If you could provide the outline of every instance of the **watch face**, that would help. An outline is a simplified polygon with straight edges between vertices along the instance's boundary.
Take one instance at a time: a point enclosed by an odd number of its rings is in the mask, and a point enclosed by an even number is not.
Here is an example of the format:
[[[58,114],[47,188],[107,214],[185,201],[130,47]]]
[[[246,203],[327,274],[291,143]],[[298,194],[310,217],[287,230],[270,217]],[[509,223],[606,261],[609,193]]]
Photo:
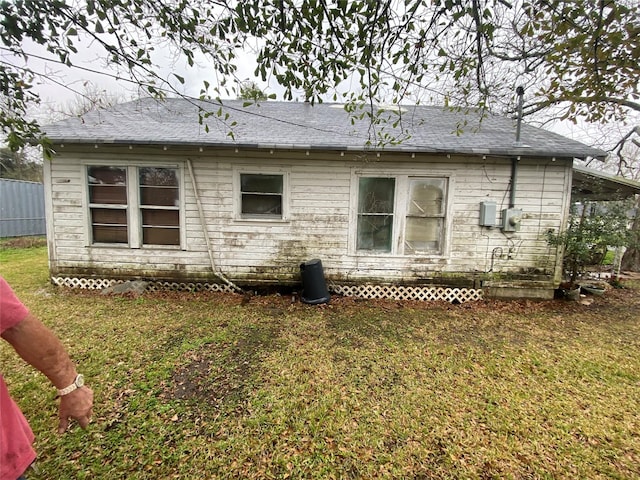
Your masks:
[[[82,387],[84,384],[84,376],[81,374],[79,374],[76,379],[75,383],[78,388]]]

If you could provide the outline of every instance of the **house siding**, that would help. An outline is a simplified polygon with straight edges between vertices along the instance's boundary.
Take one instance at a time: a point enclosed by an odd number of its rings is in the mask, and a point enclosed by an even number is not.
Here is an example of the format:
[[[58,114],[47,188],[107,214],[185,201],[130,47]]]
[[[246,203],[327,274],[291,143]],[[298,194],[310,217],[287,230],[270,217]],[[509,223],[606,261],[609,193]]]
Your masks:
[[[561,229],[567,214],[567,193],[571,179],[571,162],[567,160],[520,159],[518,171],[515,207],[523,210],[520,232],[506,233],[499,229],[478,226],[480,202],[490,200],[497,203],[497,225],[501,210],[508,207],[511,176],[511,158],[469,156],[386,153],[368,156],[362,153],[276,150],[193,149],[103,146],[93,148],[70,145],[56,148],[58,154],[44,169],[50,194],[47,200],[51,275],[122,278],[141,277],[176,280],[215,280],[187,163],[191,162],[203,211],[216,269],[237,284],[286,284],[299,282],[299,263],[312,258],[321,258],[328,281],[343,283],[368,282],[414,284],[418,283],[453,284],[460,281],[498,286],[508,276],[512,285],[553,287],[559,281],[556,251],[548,246],[544,236],[548,229]],[[93,164],[124,163],[179,166],[182,175],[184,244],[181,249],[90,246],[84,167],[89,160]],[[415,256],[354,253],[353,248],[355,231],[354,176],[357,172],[394,175],[441,174],[450,178],[446,245],[444,255]],[[286,173],[287,217],[283,222],[237,220],[234,207],[234,175],[238,172],[280,171]]]

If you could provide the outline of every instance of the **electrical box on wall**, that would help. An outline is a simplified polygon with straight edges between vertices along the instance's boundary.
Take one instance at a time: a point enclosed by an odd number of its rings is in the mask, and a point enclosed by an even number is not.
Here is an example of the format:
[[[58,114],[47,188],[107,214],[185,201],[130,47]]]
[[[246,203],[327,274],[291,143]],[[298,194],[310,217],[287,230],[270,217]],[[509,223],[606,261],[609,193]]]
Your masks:
[[[522,217],[522,212],[520,209],[511,208],[502,210],[502,227],[503,231],[508,232],[515,232],[520,230],[520,226]]]
[[[486,227],[494,227],[496,224],[496,203],[492,201],[484,201],[480,203],[480,216],[479,225]]]

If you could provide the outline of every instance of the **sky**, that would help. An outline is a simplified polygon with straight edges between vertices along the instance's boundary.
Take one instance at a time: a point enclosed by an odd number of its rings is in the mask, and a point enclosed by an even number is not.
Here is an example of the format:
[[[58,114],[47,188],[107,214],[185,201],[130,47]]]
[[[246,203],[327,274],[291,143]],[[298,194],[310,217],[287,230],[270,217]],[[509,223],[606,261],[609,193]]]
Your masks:
[[[102,57],[88,45],[73,57],[74,68],[51,61],[42,60],[53,57],[40,46],[32,44],[24,47],[32,55],[25,64],[34,71],[44,73],[44,75],[38,76],[34,84],[34,91],[40,95],[41,101],[40,107],[31,113],[42,122],[47,122],[54,118],[57,112],[68,110],[81,94],[88,92],[103,92],[107,97],[125,101],[133,99],[145,94],[138,85],[123,78],[119,78],[116,69],[108,66]],[[168,51],[159,49],[157,55],[160,77],[171,79],[173,71],[185,78],[185,83],[181,84],[174,79],[173,85],[179,93],[198,98],[205,79],[215,84],[211,77],[211,69],[202,58],[197,60],[195,66],[189,67],[184,59],[177,58]],[[238,59],[238,67],[237,78],[241,80],[252,80],[257,82],[262,89],[282,97],[283,89],[276,85],[268,85],[254,78],[255,61],[252,55],[248,54]]]

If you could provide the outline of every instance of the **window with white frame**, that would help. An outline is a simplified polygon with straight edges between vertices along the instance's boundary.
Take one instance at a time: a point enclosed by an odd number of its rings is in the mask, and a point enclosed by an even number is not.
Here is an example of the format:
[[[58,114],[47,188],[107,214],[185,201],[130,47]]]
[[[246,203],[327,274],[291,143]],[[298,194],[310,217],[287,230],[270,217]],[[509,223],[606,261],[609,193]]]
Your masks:
[[[414,254],[424,252],[440,252],[442,248],[445,216],[445,202],[447,181],[443,178],[410,178],[408,180],[408,187],[407,206],[405,216],[404,239],[404,254]]]
[[[358,177],[356,250],[360,252],[384,252],[403,255],[442,254],[444,247],[446,223],[448,179],[444,177],[429,177],[402,175],[389,177],[375,176],[362,176]]]
[[[169,168],[143,167],[138,169],[140,194],[139,199],[140,216],[142,225],[142,244],[147,245],[180,245],[179,187],[177,170]]]
[[[165,167],[119,166],[87,166],[91,244],[127,244],[133,247],[160,245],[179,246],[181,242],[180,215],[180,189],[178,169]]]
[[[390,252],[392,248],[394,215],[395,191],[395,178],[365,177],[359,177],[358,193],[357,249]]]
[[[128,220],[127,169],[123,167],[91,166],[88,169],[88,182],[89,206],[91,229],[92,243],[128,243]]]
[[[285,204],[284,198],[285,184],[283,174],[267,173],[239,173],[240,205],[240,217],[247,219],[283,219]]]

